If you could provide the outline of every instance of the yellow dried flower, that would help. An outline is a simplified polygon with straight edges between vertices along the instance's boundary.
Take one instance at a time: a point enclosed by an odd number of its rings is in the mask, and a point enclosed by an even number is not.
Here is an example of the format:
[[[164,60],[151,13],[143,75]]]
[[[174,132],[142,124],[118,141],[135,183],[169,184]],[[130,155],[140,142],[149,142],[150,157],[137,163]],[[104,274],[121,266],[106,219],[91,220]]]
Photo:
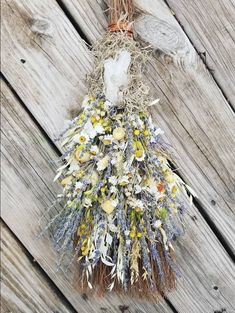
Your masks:
[[[86,228],[86,224],[81,224],[80,228],[81,230],[85,230]]]
[[[93,171],[93,172],[90,179],[91,183],[93,186],[96,185],[97,181],[98,183],[99,178],[98,173],[95,171]]]
[[[136,232],[135,231],[131,231],[130,233],[130,237],[133,238],[135,238],[136,234]]]
[[[66,177],[61,181],[61,185],[65,186],[69,184],[70,183],[71,183],[73,176],[71,175]]]
[[[144,132],[144,136],[146,136],[146,137],[150,135],[150,134],[149,130],[145,130]]]
[[[137,158],[141,158],[143,155],[143,151],[141,150],[137,150],[135,151],[135,155]]]
[[[87,140],[87,138],[83,135],[82,134],[79,138],[79,140],[81,143],[85,143]]]
[[[88,152],[86,152],[82,154],[82,156],[79,155],[78,161],[82,163],[84,163],[90,160],[90,153]]]
[[[173,186],[171,191],[173,192],[171,193],[176,193],[178,189],[176,185]]]
[[[107,188],[107,187],[106,185],[105,187],[103,187],[100,189],[103,194],[106,190]]]
[[[124,139],[125,135],[125,129],[121,127],[117,127],[119,128],[114,129],[113,134],[114,139],[119,140],[120,140]]]
[[[115,208],[115,206],[114,206],[112,201],[110,200],[106,200],[101,204],[101,208],[108,214],[111,214]]]
[[[140,232],[138,232],[137,235],[138,238],[140,238],[144,235]]]
[[[140,133],[141,132],[137,129],[134,130],[134,135],[138,136]]]
[[[93,124],[96,122],[96,119],[93,115],[90,119]]]
[[[81,170],[76,173],[76,177],[80,178],[83,177],[84,173],[84,172],[85,171]]]

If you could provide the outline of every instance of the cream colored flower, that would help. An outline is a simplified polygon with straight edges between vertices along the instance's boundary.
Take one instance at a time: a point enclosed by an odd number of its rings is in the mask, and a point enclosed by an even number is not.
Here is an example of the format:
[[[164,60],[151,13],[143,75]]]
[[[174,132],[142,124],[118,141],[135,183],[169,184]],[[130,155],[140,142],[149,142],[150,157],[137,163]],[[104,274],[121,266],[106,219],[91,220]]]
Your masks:
[[[92,155],[97,155],[99,151],[99,149],[97,145],[93,145],[92,147],[91,145],[90,152]]]
[[[125,129],[121,127],[117,127],[119,128],[114,129],[113,134],[113,136],[115,140],[120,140],[124,139],[125,135]]]
[[[93,171],[90,179],[91,183],[93,186],[96,185],[99,179],[98,173],[95,171]]]
[[[76,158],[80,163],[84,163],[90,160],[90,153],[88,152],[83,153],[79,151],[77,151],[76,154]]]
[[[168,174],[170,175],[165,176],[166,181],[169,183],[173,183],[175,180],[173,176],[174,175]]]
[[[112,185],[117,185],[117,177],[115,176],[110,176],[108,180]]]
[[[104,144],[105,145],[110,145],[112,143],[113,139],[114,139],[112,135],[105,135],[102,140],[102,141]]]
[[[101,203],[101,207],[107,214],[111,214],[115,208],[117,204],[117,202],[113,200],[105,200],[105,201]]]
[[[129,177],[126,175],[125,175],[121,177],[118,182],[120,184],[118,185],[124,186],[128,184],[129,182]]]
[[[98,161],[97,166],[97,170],[100,171],[105,170],[103,169],[107,168],[109,160],[109,156],[105,156],[104,158]]]
[[[71,183],[73,176],[71,175],[66,177],[61,181],[61,183],[64,187],[65,186]]]

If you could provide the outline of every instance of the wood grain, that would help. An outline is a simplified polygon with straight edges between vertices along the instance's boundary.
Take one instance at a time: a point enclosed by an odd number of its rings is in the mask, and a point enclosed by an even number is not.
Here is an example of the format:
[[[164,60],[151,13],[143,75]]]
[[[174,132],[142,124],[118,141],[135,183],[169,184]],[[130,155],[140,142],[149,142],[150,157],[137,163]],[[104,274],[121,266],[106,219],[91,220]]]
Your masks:
[[[66,307],[45,277],[29,257],[24,248],[14,237],[7,227],[6,227],[2,221],[0,222],[1,230],[1,301],[3,308],[3,313],[33,313],[31,312],[44,313],[59,312],[63,313],[74,312]]]
[[[65,274],[56,271],[56,256],[48,236],[36,241],[36,236],[41,231],[37,221],[53,200],[60,189],[57,185],[51,183],[55,172],[54,166],[49,162],[57,156],[37,128],[4,84],[2,88],[3,95],[2,124],[2,165],[3,195],[2,218],[27,248],[41,266],[79,312],[97,312],[97,308],[107,308],[111,312],[119,312],[119,306],[128,306],[131,313],[136,311],[154,313],[157,309],[161,312],[170,312],[164,301],[157,305],[110,294],[103,299],[95,299],[91,297],[81,297],[74,288],[73,277],[74,267]],[[186,223],[188,231],[184,237],[175,243],[177,254],[177,260],[184,274],[184,278],[179,280],[178,291],[168,295],[174,305],[183,313],[189,312],[195,313],[216,310],[226,308],[227,312],[231,313],[235,306],[232,292],[235,280],[232,263],[228,256],[217,240],[208,226],[194,206],[187,216]],[[219,290],[214,290],[212,286],[218,286]]]
[[[210,1],[205,1],[201,0],[197,1],[189,0],[181,0],[177,1],[171,0],[167,0],[167,2],[174,13],[197,50],[199,52],[218,83],[221,87],[231,105],[235,108],[235,35],[235,2],[232,0]]]
[[[234,163],[235,144],[234,140],[235,124],[234,114],[228,105],[220,90],[199,58],[195,58],[195,52],[192,46],[166,5],[160,0],[154,2],[138,0],[136,3],[141,10],[156,16],[156,23],[161,25],[158,42],[154,34],[153,40],[155,47],[166,52],[159,54],[157,59],[152,59],[148,64],[147,79],[152,86],[155,97],[162,99],[161,104],[154,111],[155,119],[164,130],[170,142],[177,150],[177,163],[181,170],[182,175],[195,190],[198,195],[203,208],[224,237],[228,246],[234,251],[235,234],[233,226],[235,222]],[[42,1],[20,2],[9,0],[3,2],[3,60],[2,71],[20,96],[26,105],[51,138],[59,133],[72,111],[79,107],[79,100],[85,92],[85,87],[80,89],[80,83],[91,66],[92,61],[90,53],[60,9],[54,1],[50,2],[49,7]],[[84,1],[71,1],[63,0],[82,29],[91,41],[100,37],[106,21],[102,11],[105,7],[96,2]],[[40,29],[41,34],[37,42],[43,49],[35,48],[35,27]],[[164,35],[164,28],[173,41],[174,37],[169,35],[171,31],[177,37],[176,44],[172,44]],[[22,55],[27,62],[23,64],[20,62]],[[55,72],[55,68],[60,70],[61,75]],[[186,45],[186,49],[182,49],[182,42]],[[71,83],[77,87],[71,89]],[[37,16],[43,17],[44,23]],[[173,63],[171,55],[175,55]],[[88,27],[93,36],[87,31]]]
[[[76,282],[74,276],[75,270],[73,266],[67,273],[57,272],[56,261],[58,257],[55,252],[50,240],[48,234],[40,239],[36,239],[42,230],[38,222],[40,218],[51,204],[55,198],[57,193],[61,192],[60,186],[52,182],[55,175],[55,166],[51,161],[56,159],[58,156],[23,108],[22,108],[3,81],[2,86],[2,185],[2,218],[48,275],[70,302],[79,313],[85,313],[89,312],[94,313],[100,312],[115,313],[120,313],[122,308],[128,307],[129,313],[153,313],[157,311],[165,313],[173,313],[164,300],[161,304],[150,303],[112,294],[107,295],[105,298],[95,298],[88,295],[82,295],[77,292],[76,285],[80,282]]]
[[[85,44],[55,1],[21,1],[3,0],[2,5],[2,71],[6,77],[17,91],[36,119],[40,120],[42,126],[51,138],[55,138],[65,125],[65,119],[71,119],[71,112],[76,111],[78,102],[85,90],[84,78],[87,72],[90,68],[90,59],[88,49],[86,49]],[[46,114],[47,120],[43,119]]]
[[[235,129],[235,121],[234,114],[213,78],[196,53],[194,48],[167,6],[163,1],[137,0],[136,5],[144,14],[139,17],[135,27],[138,32],[139,36],[151,43],[158,52],[157,57],[148,61],[146,77],[151,86],[155,97],[161,99],[160,105],[153,110],[154,118],[164,130],[169,141],[177,151],[177,163],[183,177],[196,191],[203,209],[223,236],[231,250],[235,252],[234,244],[235,240],[234,226],[235,222],[235,170],[234,165],[235,143],[234,137]],[[91,6],[90,1],[73,1],[62,0],[91,42],[102,36],[105,31],[105,16],[101,10],[105,8],[104,3],[100,7],[100,1],[93,2]],[[83,20],[78,12],[87,12],[87,18],[92,17],[92,23]],[[94,12],[97,16],[95,24],[94,20]],[[102,16],[104,21],[100,24]]]
[[[156,96],[162,96],[162,105],[155,113],[160,125],[165,129],[168,137],[179,152],[178,164],[181,166],[183,174],[200,195],[200,200],[210,216],[216,224],[232,247],[234,241],[233,220],[234,216],[232,209],[233,202],[231,185],[232,175],[232,150],[234,146],[232,137],[233,117],[226,101],[215,83],[200,61],[196,65],[196,70],[177,66],[166,54],[162,54],[157,60],[150,62],[148,75],[150,83],[156,88]],[[177,247],[180,263],[186,273],[184,282],[180,281],[179,290],[170,296],[173,303],[181,312],[208,312],[226,307],[227,312],[232,312],[234,306],[231,288],[233,281],[232,265],[227,255],[194,206],[188,217],[187,222],[190,232],[185,236],[182,246],[180,241]],[[5,163],[10,172],[10,177],[5,173],[4,180],[5,184],[10,191],[6,195],[5,201],[13,208],[16,202],[21,209],[17,218],[5,210],[4,216],[13,229],[34,255],[38,256],[40,250],[44,247],[50,247],[49,242],[36,248],[30,238],[35,234],[37,227],[33,224],[43,210],[52,200],[57,191],[55,187],[50,185],[53,175],[48,164],[48,147],[42,139],[38,141],[30,132],[27,143],[23,144],[21,149],[22,140],[15,135],[15,147],[8,142]],[[60,97],[71,92],[66,84],[59,84],[52,97],[47,97],[51,90],[53,73],[48,65],[44,71],[32,61],[30,68],[24,67],[24,71],[13,72],[22,51],[26,57],[29,52],[25,47],[21,36],[17,37],[9,16],[9,2],[13,8],[13,15],[16,21],[20,20],[20,29],[25,28],[25,20],[17,13],[19,4],[15,1],[9,1],[5,8],[7,13],[3,25],[4,31],[8,30],[11,36],[6,36],[7,44],[5,53],[9,58],[5,63],[4,74],[13,85],[27,106],[51,137],[56,133],[67,116],[68,111],[61,109],[59,117],[53,114],[62,104]],[[64,277],[61,281],[60,275],[53,272],[55,255],[51,247],[47,255],[39,257],[50,275],[61,286],[61,290],[66,290],[70,297],[74,298],[76,294]],[[22,4],[33,17],[35,12],[46,17],[49,13],[44,1],[39,5],[34,0],[26,4]],[[62,64],[56,59],[55,65],[71,68],[74,66],[74,75],[82,76],[83,72],[77,72],[77,65],[72,57],[68,66],[66,58]],[[61,33],[74,31],[69,23],[59,10],[61,21]],[[69,55],[75,53],[70,51],[73,39],[69,33],[64,49]],[[22,214],[29,228],[22,229],[18,224],[17,220]],[[28,92],[26,83],[35,78],[36,82],[33,92]],[[89,24],[95,37],[100,37],[95,27],[98,22],[93,19],[93,23]],[[36,104],[38,98],[43,100],[43,110],[39,114]],[[81,304],[85,311],[88,307],[80,298],[73,300],[76,305]],[[42,50],[37,60],[43,63],[45,54]],[[54,48],[56,55],[61,49],[61,40],[57,40],[58,49]],[[167,13],[170,21],[172,14],[163,4],[159,2]],[[152,7],[159,16],[159,21],[163,10]],[[218,292],[213,289],[214,284],[221,281]],[[43,44],[48,43],[48,37],[40,36]],[[63,103],[69,107],[69,97],[65,96]],[[105,303],[109,306],[110,302],[94,302],[94,307]],[[88,68],[91,60],[87,49],[86,53]],[[99,5],[96,11],[95,1],[92,7],[93,12],[100,12]],[[33,146],[30,158],[26,148]],[[46,54],[50,53],[51,45],[46,45]],[[146,310],[152,313],[155,308],[146,306]],[[76,60],[80,57],[82,64],[84,56],[78,53]],[[49,5],[58,9],[55,3],[51,0]],[[172,16],[173,27],[179,27]],[[173,80],[169,82],[169,71],[173,76]],[[88,5],[85,13],[89,17]],[[26,163],[29,158],[32,166]],[[83,21],[79,21],[79,25],[84,25]],[[215,201],[216,205],[211,204],[211,200]],[[116,303],[114,310],[119,310]],[[50,20],[55,23],[53,15]],[[7,120],[13,115],[11,111]],[[26,199],[22,195],[26,195],[30,198]],[[15,47],[14,56],[11,52]],[[21,137],[25,138],[22,130]],[[34,49],[30,45],[30,52]],[[48,85],[45,89],[45,80]],[[19,167],[22,174],[19,176]],[[41,76],[37,79],[39,71]],[[113,297],[115,303],[119,302]],[[50,40],[53,41],[53,34]],[[41,156],[45,154],[47,158]],[[77,1],[78,5],[82,2]],[[48,122],[52,120],[53,124]],[[35,162],[35,153],[37,157]]]

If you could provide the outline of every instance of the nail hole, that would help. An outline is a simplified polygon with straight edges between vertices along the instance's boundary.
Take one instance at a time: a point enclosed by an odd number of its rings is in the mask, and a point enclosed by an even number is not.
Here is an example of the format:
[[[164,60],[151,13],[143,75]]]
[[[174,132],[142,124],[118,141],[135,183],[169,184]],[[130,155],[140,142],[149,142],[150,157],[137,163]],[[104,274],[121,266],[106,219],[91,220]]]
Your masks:
[[[123,313],[125,313],[129,308],[129,306],[123,305],[119,305],[119,310]]]
[[[22,62],[20,63],[24,63],[23,64],[27,61],[24,59],[19,60]]]
[[[191,219],[194,221],[198,220],[196,219],[198,218],[194,215],[190,217],[192,218]]]
[[[88,296],[84,293],[82,295],[83,300],[87,301],[88,300]]]
[[[216,205],[216,201],[215,200],[211,200],[211,204],[214,205]]]
[[[213,288],[214,290],[218,290],[218,286],[214,286]]]

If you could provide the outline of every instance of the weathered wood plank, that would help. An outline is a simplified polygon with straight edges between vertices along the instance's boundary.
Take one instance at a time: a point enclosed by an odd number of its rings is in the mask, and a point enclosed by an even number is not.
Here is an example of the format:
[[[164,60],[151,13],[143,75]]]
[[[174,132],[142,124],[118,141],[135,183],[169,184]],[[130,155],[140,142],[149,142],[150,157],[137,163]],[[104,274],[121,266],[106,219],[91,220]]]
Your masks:
[[[195,265],[195,260],[194,262],[195,258],[193,251],[188,255],[192,254],[189,258],[187,254],[188,260],[188,262],[193,264],[193,268],[195,266],[198,268],[198,273],[193,275],[192,272],[193,271],[192,267],[188,268],[190,275],[186,274],[189,278],[191,274],[192,276],[192,281],[187,282],[184,288],[185,289],[181,288],[181,295],[179,291],[178,290],[177,295],[178,295],[180,300],[179,303],[183,301],[185,297],[183,290],[187,290],[188,293],[187,296],[190,300],[186,299],[184,306],[184,312],[188,312],[191,308],[190,305],[194,304],[192,303],[197,303],[196,307],[197,309],[199,305],[200,306],[198,311],[195,310],[195,312],[203,312],[208,309],[209,310],[213,308],[217,308],[220,304],[214,300],[214,295],[213,290],[209,293],[205,291],[211,283],[211,275],[206,276],[203,271],[204,280],[206,280],[202,283],[199,282],[199,275],[201,268],[199,264]],[[169,129],[169,134],[174,138],[174,144],[178,144],[176,143],[179,142],[181,146],[181,150],[183,151],[183,157],[181,162],[184,163],[184,159],[185,161],[186,159],[189,165],[193,164],[193,161],[188,161],[187,153],[185,153],[184,149],[188,143],[192,146],[192,145],[191,141],[194,140],[190,138],[188,139],[186,135],[185,137],[186,131],[181,125],[181,128],[177,129],[177,133],[171,125],[166,128]],[[198,245],[200,245],[204,247],[202,252],[198,251],[197,252],[197,257],[201,259],[205,259],[205,260],[202,266],[207,269],[208,266],[210,268],[212,260],[210,257],[211,249],[210,245],[214,244],[215,237],[214,237],[207,226],[205,226],[209,234],[209,240],[207,237],[208,243],[204,244],[205,239],[202,233],[199,237],[200,239]],[[195,169],[196,178],[197,176],[201,184],[201,178],[202,180],[202,187],[209,185],[206,181],[204,174],[200,174],[200,172],[197,167],[198,167],[197,162],[196,165],[192,166],[193,174]],[[217,254],[218,252],[222,259],[224,257],[227,261],[227,257],[221,249],[217,242],[215,245],[215,250],[219,250],[217,252]],[[215,270],[212,266],[214,277],[213,275],[215,282],[218,278],[217,277],[217,272],[220,272],[220,271],[221,264],[220,263],[217,270]],[[28,101],[25,101],[28,107],[30,107],[31,111],[34,109],[32,102],[30,103],[29,99],[24,98]],[[177,123],[177,122],[174,111],[172,112],[170,111],[171,114],[170,119],[172,116],[173,123]],[[204,285],[207,286],[202,288],[198,287],[199,289],[196,294],[193,293],[195,293],[193,289],[197,286],[202,286],[200,285]],[[43,89],[42,86],[42,82],[40,82],[40,84],[37,89],[37,92],[41,93]],[[165,120],[168,121],[168,120],[167,116],[166,118],[161,120],[161,125],[165,126]],[[57,95],[55,93],[55,98],[54,102],[50,103],[50,105],[55,105]],[[183,143],[184,139],[183,141],[180,137],[179,139],[178,136],[182,136],[182,138],[187,139],[186,143]],[[193,245],[190,241],[186,244],[188,244],[189,250],[190,252],[190,245]],[[189,213],[198,215],[195,210],[196,209],[192,209],[195,211]],[[198,231],[198,227],[196,227],[195,232],[197,235],[198,236],[197,232],[201,230],[199,229]],[[220,94],[218,99],[222,99],[222,103],[224,103],[224,101]],[[12,78],[15,82],[16,80],[16,76],[15,74],[14,78],[12,74]],[[167,91],[167,87],[161,82],[166,91]],[[16,84],[14,85],[18,88],[23,88],[15,83]],[[203,166],[207,167],[207,164],[208,165],[210,170],[211,168],[206,162],[206,166],[205,163]],[[192,154],[194,154],[195,150],[192,149],[192,147],[190,149],[192,150]],[[43,116],[45,120],[47,115],[45,111],[45,115]],[[181,120],[183,116],[184,117],[185,113],[183,113],[183,115],[181,113]],[[157,75],[153,71],[152,76]],[[196,240],[197,236],[194,236],[193,240]],[[225,291],[229,293],[227,286]],[[181,101],[180,103],[178,99],[178,105],[181,105]],[[168,112],[168,109],[164,109],[166,110],[166,116]],[[196,154],[198,157],[198,150],[196,150]],[[203,221],[200,220],[200,224],[205,222]],[[194,149],[195,149],[195,143],[193,143],[193,145]],[[12,225],[16,222],[12,221],[11,221]],[[200,305],[201,301],[202,298],[203,300],[201,306]],[[173,105],[172,109],[171,107],[170,109],[175,110]],[[14,65],[14,60],[10,59],[13,63]],[[190,221],[189,223],[190,227],[192,222]],[[226,275],[224,276],[222,272],[222,277],[226,277]],[[13,66],[10,63],[9,61],[9,66]],[[216,95],[218,95],[218,91],[216,91]],[[173,100],[172,102],[171,105],[175,102]],[[17,230],[17,226],[18,225],[14,226]],[[185,77],[183,81],[184,83],[185,81]],[[166,101],[165,104],[169,104]],[[44,120],[44,125],[46,125],[46,124]],[[201,159],[200,152],[199,154],[199,155]],[[203,306],[205,301],[205,306]],[[205,82],[205,79],[202,81]],[[178,112],[175,113],[178,115]],[[210,189],[213,191],[213,188]],[[194,126],[195,128],[195,124],[194,122]],[[223,218],[221,218],[222,220],[223,222]],[[220,278],[221,273],[219,275]],[[50,134],[49,130],[48,133]],[[218,194],[217,197],[219,198]],[[230,266],[229,264],[228,269]],[[232,305],[231,303],[230,308]],[[7,69],[4,70],[7,71]],[[18,72],[17,75],[19,75]],[[214,195],[214,193],[211,194]],[[204,227],[201,228],[204,229]],[[182,259],[184,259],[183,256]],[[151,80],[151,75],[150,78]],[[201,92],[201,87],[200,90]],[[19,229],[18,232],[19,234]]]
[[[235,170],[234,165],[235,143],[234,137],[235,129],[235,121],[233,113],[211,75],[197,55],[195,50],[165,3],[161,0],[153,2],[149,0],[137,0],[135,2],[138,8],[151,15],[151,20],[140,18],[136,24],[136,29],[141,37],[145,38],[157,49],[163,51],[154,61],[150,60],[148,64],[147,78],[152,86],[156,96],[161,98],[161,105],[154,110],[154,115],[159,124],[165,131],[172,144],[178,150],[177,161],[178,165],[189,184],[193,186],[206,212],[226,239],[227,243],[234,252],[235,234],[234,230],[235,216],[234,212],[235,206],[234,185]],[[103,13],[104,21],[100,24],[102,10],[100,6],[100,1],[93,2],[89,1],[74,1],[62,0],[92,43],[104,33],[105,17]],[[92,15],[92,23],[88,23],[82,17],[86,11],[88,19]],[[94,19],[95,12],[97,17],[95,24]]]
[[[232,0],[210,1],[205,1],[201,0],[197,1],[189,0],[181,0],[177,1],[171,0],[167,0],[167,2],[176,15],[187,34],[196,48],[202,55],[205,62],[212,72],[215,78],[222,88],[231,105],[235,108],[235,36],[235,2]]]
[[[87,302],[78,294],[72,285],[73,268],[66,275],[55,272],[55,262],[56,256],[48,237],[38,240],[34,239],[40,230],[37,221],[42,214],[46,207],[50,205],[59,189],[57,185],[51,183],[54,175],[54,169],[49,161],[57,157],[48,143],[13,97],[3,84],[3,93],[2,150],[3,158],[2,162],[3,196],[2,217],[20,239],[37,261],[66,296],[79,312],[97,312],[97,308],[107,308],[112,312],[118,312],[120,304],[129,306],[131,312],[153,312],[157,310],[161,312],[171,312],[164,302],[158,305],[124,298],[120,298],[115,295],[111,294],[104,299],[89,298]],[[194,207],[187,216],[186,223],[189,230],[183,239],[176,243],[178,261],[184,273],[184,279],[179,280],[178,290],[168,296],[181,313],[190,312],[194,313],[217,310],[221,308],[226,308],[227,312],[231,313],[235,305],[232,292],[235,279],[231,260],[218,242],[208,226]],[[214,284],[219,287],[217,291],[213,289]],[[194,216],[193,221],[190,216]]]
[[[74,312],[65,305],[51,286],[48,281],[37,268],[27,255],[25,249],[17,241],[9,230],[1,220],[0,224],[1,228],[1,297],[1,302],[3,306],[3,313],[29,313],[33,312],[42,313],[60,312],[63,313]]]
[[[4,82],[2,85],[2,178],[3,182],[2,217],[5,222],[21,241],[31,254],[79,313],[96,312],[120,313],[122,307],[128,307],[130,313],[140,312],[153,313],[157,311],[165,313],[172,313],[172,311],[164,301],[159,304],[150,303],[111,294],[104,298],[96,298],[80,295],[76,289],[76,283],[74,280],[74,267],[66,273],[56,272],[56,260],[57,256],[54,250],[48,235],[40,239],[36,238],[41,231],[38,221],[45,211],[45,209],[51,205],[57,193],[61,192],[60,186],[52,183],[53,178],[55,175],[55,166],[50,161],[55,160],[58,156],[27,114],[14,97]]]
[[[163,54],[160,59],[148,63],[148,79],[154,90],[156,97],[161,97],[162,103],[155,111],[154,115],[172,143],[178,150],[178,165],[182,170],[183,175],[200,196],[200,201],[211,219],[223,235],[231,249],[234,251],[235,232],[232,227],[235,221],[234,210],[234,180],[233,153],[235,149],[234,136],[234,120],[232,112],[217,86],[200,60],[195,57],[195,52],[189,41],[165,4],[160,0],[151,5],[149,1],[138,0],[137,4],[140,8],[156,16],[160,33],[155,37],[154,44],[165,51],[170,51],[168,55]],[[47,132],[51,138],[58,133],[68,116],[69,110],[73,110],[76,100],[80,98],[85,89],[71,88],[71,82],[79,87],[79,81],[90,67],[91,59],[89,52],[54,2],[48,7],[42,2],[31,1],[30,3],[9,0],[3,3],[3,60],[2,71],[17,91],[27,106]],[[100,6],[97,2],[83,1],[71,1],[63,0],[65,5],[69,5],[72,13],[84,31],[90,30],[87,35],[91,41],[100,36],[102,27],[106,22]],[[35,38],[31,21],[41,15],[54,31],[49,37],[47,27],[42,28],[40,40],[36,42],[44,49],[39,52],[35,45]],[[22,65],[19,60],[23,56],[27,62]],[[84,13],[91,22],[87,25],[84,18]],[[169,54],[174,56],[174,63],[169,61]],[[164,30],[171,40],[164,39]],[[61,75],[54,71],[59,67]],[[12,24],[12,13],[16,22]],[[64,62],[60,62],[65,53]],[[94,18],[95,12],[99,18]],[[18,12],[25,12],[23,16]],[[183,68],[177,65],[184,64]],[[170,81],[170,72],[173,78]],[[50,54],[52,59],[47,59]],[[26,85],[29,80],[31,85]],[[160,37],[160,41],[155,40]],[[62,41],[65,36],[66,40]]]
[[[12,86],[17,89],[21,86],[20,90],[17,91],[35,117],[52,138],[56,136],[64,126],[65,118],[69,119],[71,115],[71,111],[76,110],[78,102],[81,96],[85,91],[84,79],[85,75],[90,68],[90,58],[83,42],[71,24],[67,19],[55,1],[20,1],[4,0],[2,3],[2,34],[3,38],[2,43],[2,71],[7,79],[11,82]],[[47,120],[43,119],[46,114]]]

